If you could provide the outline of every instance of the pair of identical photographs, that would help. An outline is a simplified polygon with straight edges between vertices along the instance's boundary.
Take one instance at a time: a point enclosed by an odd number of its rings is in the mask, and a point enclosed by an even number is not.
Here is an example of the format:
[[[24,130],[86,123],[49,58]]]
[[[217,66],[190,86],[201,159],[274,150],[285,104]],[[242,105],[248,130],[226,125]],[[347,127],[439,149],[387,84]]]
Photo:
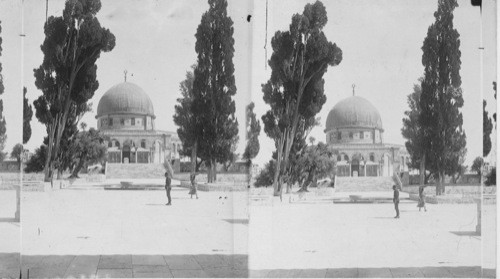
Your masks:
[[[428,204],[428,216],[417,215],[418,178],[415,152],[406,143],[415,141],[410,132],[418,122],[405,123],[403,119],[412,119],[412,96],[433,86],[443,91],[435,67],[449,67],[450,100],[427,98],[428,126],[438,130],[439,100],[449,103],[447,125],[454,125],[456,138],[450,139],[442,147],[453,145],[449,160],[436,161],[437,168],[446,173],[447,197],[497,193],[490,187],[485,191],[480,184],[496,165],[496,60],[496,1],[483,1],[479,7],[468,1],[381,1],[291,1],[0,1],[3,118],[2,213],[1,277],[57,278],[62,277],[369,277],[423,277],[495,277],[496,209],[494,202]],[[331,203],[336,198],[367,197],[365,190],[376,190],[376,184],[392,183],[394,172],[409,186],[401,190],[401,223],[393,223],[392,189],[383,193],[386,203]],[[325,146],[333,150],[321,171],[336,173],[336,187],[319,187],[311,187],[308,193],[298,193],[312,171],[306,155]],[[279,180],[292,187],[277,194],[272,159],[280,161]],[[170,207],[164,189],[164,171],[173,172]],[[60,150],[46,168],[47,145]],[[474,173],[476,158],[482,158],[484,175]],[[71,87],[77,95],[67,103],[63,93]],[[191,159],[194,153],[199,166],[193,181]],[[302,89],[300,116],[292,110]],[[447,65],[434,63],[443,56],[447,56]],[[88,15],[82,21],[73,21],[80,13]],[[97,133],[104,139],[91,146]],[[423,149],[437,153],[431,143]],[[289,147],[283,142],[292,139],[297,142]],[[424,191],[434,196],[434,185]],[[447,39],[446,48],[436,43]],[[70,29],[69,36],[57,28]],[[57,22],[63,14],[68,21]]]

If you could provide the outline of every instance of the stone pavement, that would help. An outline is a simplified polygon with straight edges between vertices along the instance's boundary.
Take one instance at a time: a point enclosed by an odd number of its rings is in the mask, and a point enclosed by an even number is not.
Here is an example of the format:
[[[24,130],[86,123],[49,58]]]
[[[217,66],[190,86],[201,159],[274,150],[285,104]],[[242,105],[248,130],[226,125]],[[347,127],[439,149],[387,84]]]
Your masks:
[[[0,190],[0,278],[18,278],[20,273],[19,269],[20,263],[20,254],[21,244],[20,235],[21,231],[19,222],[14,222],[13,218],[16,210],[16,197],[15,190]]]
[[[148,278],[199,277],[234,277],[241,278],[248,277],[248,273],[247,264],[248,260],[247,255],[229,255],[215,254],[185,255],[132,255],[97,255],[23,256],[23,278],[32,278]]]
[[[391,204],[377,204],[289,203],[286,196],[281,203],[277,198],[270,198],[270,204],[248,207],[248,194],[239,192],[199,192],[200,199],[190,199],[186,189],[175,187],[172,192],[173,206],[165,206],[166,199],[164,191],[61,190],[50,192],[24,192],[22,198],[22,278],[39,278],[70,277],[84,278],[169,277],[491,277],[495,277],[496,254],[496,205],[483,205],[483,235],[475,235],[476,213],[474,204],[428,205],[428,212],[417,212],[416,203],[401,203],[401,219],[393,219],[394,210]],[[0,277],[18,278],[19,270],[14,268],[19,259],[19,246],[8,242],[7,249],[0,245]],[[13,223],[0,222],[1,244],[21,231]],[[9,231],[8,238],[3,237],[5,231]]]
[[[334,204],[322,203],[314,204],[281,202],[275,197],[270,204],[250,207],[249,248],[249,265],[251,277],[399,277],[480,277],[482,272],[484,277],[494,277],[496,264],[496,241],[495,230],[496,210],[495,205],[485,205],[486,210],[483,214],[483,228],[490,227],[480,236],[475,233],[475,229],[477,213],[475,204],[450,204],[428,205],[428,212],[419,212],[415,202],[400,203],[401,219],[394,219],[395,212],[392,204]],[[286,196],[282,201],[289,201]]]
[[[217,275],[227,277],[248,277],[247,257],[248,221],[247,198],[246,193],[231,192],[225,193],[199,193],[199,199],[190,199],[187,189],[174,187],[172,191],[172,206],[166,206],[166,196],[164,191],[116,191],[94,190],[62,190],[50,192],[25,192],[22,197],[23,209],[21,218],[23,223],[22,238],[22,267],[23,277],[38,278],[65,277],[111,277],[115,278],[130,277],[213,277]]]

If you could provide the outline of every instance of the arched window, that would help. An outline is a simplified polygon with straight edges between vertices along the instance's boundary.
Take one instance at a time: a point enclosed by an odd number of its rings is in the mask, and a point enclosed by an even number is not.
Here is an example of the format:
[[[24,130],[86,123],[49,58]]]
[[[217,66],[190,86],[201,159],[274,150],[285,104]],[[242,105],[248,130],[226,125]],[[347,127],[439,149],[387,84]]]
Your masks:
[[[111,148],[113,144],[113,142],[111,141],[108,142],[108,147]]]
[[[146,140],[142,139],[144,140],[141,140],[141,148],[146,148]]]
[[[362,131],[358,134],[360,135],[360,139],[364,139],[364,132]]]
[[[115,141],[115,146],[119,148],[120,146],[120,145],[119,141]]]
[[[348,155],[344,155],[344,159],[345,161],[349,161],[349,159]]]
[[[125,121],[122,117],[120,120],[120,123],[122,126],[125,125]]]
[[[374,162],[375,161],[375,157],[374,154],[370,154],[370,157],[369,158],[371,162]]]
[[[337,161],[341,161],[342,159],[341,155],[338,155],[337,157]]]
[[[353,132],[349,132],[349,138],[352,139],[353,139]]]
[[[110,118],[109,121],[109,126],[113,126],[113,118]]]
[[[131,118],[131,125],[134,126],[135,126],[135,118]]]
[[[337,132],[337,140],[341,140],[342,138],[342,133],[341,132]]]

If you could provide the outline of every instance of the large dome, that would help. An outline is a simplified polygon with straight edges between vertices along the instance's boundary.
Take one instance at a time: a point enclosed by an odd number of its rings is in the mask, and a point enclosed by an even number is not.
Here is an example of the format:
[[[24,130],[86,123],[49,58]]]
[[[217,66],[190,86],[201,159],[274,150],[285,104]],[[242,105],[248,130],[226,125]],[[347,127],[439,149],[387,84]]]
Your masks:
[[[112,87],[106,92],[100,100],[98,105],[96,118],[107,115],[126,114],[148,115],[154,117],[154,112],[153,105],[149,97],[142,88],[135,84],[128,82],[123,82]]]
[[[342,100],[335,105],[328,115],[326,123],[326,131],[328,131],[340,128],[375,128],[383,130],[381,118],[377,109],[367,100],[361,97],[353,96]]]

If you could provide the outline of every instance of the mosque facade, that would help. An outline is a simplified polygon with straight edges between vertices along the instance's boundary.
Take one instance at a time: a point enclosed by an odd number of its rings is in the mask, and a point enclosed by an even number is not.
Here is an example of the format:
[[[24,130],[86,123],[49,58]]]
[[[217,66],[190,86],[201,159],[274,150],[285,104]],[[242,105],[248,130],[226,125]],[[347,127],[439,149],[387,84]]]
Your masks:
[[[328,114],[325,131],[327,144],[335,151],[337,161],[336,176],[343,176],[359,177],[368,176],[383,176],[388,177],[396,173],[408,172],[409,155],[406,149],[403,145],[384,143],[384,130],[379,112],[369,101],[364,98],[354,95],[342,100],[337,103]]]
[[[155,126],[155,122],[156,118],[153,105],[149,97],[143,89],[134,83],[124,82],[111,87],[102,97],[99,102],[96,116],[98,129],[103,135],[107,137],[108,153],[107,162],[112,163],[132,164],[136,163],[145,164],[161,164],[168,160],[174,160],[179,159],[179,152],[182,145],[176,133],[172,132],[157,130]]]

